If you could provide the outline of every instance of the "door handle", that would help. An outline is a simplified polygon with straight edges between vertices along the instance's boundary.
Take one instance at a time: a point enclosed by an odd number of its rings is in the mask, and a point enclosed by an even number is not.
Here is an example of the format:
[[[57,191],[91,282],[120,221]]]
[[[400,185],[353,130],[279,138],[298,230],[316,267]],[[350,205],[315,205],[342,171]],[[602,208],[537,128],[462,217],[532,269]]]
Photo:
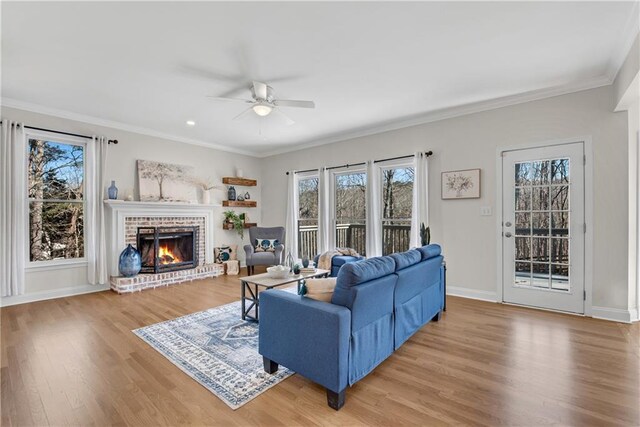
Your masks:
[[[508,238],[512,237],[512,233],[510,232],[506,232],[505,231],[504,236]]]

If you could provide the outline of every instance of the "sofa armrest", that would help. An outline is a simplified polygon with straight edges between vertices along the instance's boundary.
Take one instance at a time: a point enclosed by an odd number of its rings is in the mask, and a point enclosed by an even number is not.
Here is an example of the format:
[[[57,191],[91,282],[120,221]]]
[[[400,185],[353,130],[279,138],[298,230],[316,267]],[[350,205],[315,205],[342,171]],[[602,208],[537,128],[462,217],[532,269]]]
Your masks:
[[[348,384],[348,359],[351,324],[351,312],[345,307],[300,296],[287,292],[276,290],[268,290],[260,293],[259,353],[265,357],[296,372],[305,377],[335,392],[343,391]]]

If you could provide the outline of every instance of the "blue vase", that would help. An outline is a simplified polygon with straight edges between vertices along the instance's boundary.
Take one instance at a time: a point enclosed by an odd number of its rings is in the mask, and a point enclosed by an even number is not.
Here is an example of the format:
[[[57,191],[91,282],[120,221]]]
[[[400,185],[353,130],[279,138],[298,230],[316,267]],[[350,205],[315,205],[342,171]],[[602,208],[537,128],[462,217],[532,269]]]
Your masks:
[[[108,189],[108,198],[112,200],[113,200],[117,199],[118,189],[115,185],[115,181],[111,181],[111,185]]]
[[[236,199],[236,191],[234,187],[232,186],[231,185],[228,189],[228,200],[231,201],[235,201]]]
[[[119,271],[122,276],[127,277],[131,277],[136,276],[140,272],[141,268],[141,256],[140,252],[135,249],[130,243],[121,253],[119,259]]]

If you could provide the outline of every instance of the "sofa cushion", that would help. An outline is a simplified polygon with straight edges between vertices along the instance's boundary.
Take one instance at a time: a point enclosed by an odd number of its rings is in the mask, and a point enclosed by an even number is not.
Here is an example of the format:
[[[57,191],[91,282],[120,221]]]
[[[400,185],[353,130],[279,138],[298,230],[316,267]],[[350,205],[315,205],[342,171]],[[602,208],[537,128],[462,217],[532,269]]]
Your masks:
[[[340,268],[337,278],[337,286],[345,288],[352,287],[395,272],[395,260],[389,256],[384,256],[367,259],[357,262],[347,263]]]
[[[419,263],[422,259],[422,253],[414,249],[405,252],[399,253],[395,253],[390,255],[396,262],[396,271],[401,270],[412,265]]]
[[[440,245],[436,244],[432,244],[421,247],[416,249],[422,254],[422,260],[426,260],[427,259],[432,258],[441,254],[441,249]]]
[[[305,279],[306,290],[305,297],[321,301],[330,302],[332,298],[335,286],[336,286],[336,278],[319,278],[315,279]]]
[[[341,266],[346,263],[355,262],[360,260],[363,258],[359,257],[342,255],[340,256],[336,256],[332,258],[332,267],[335,266]]]

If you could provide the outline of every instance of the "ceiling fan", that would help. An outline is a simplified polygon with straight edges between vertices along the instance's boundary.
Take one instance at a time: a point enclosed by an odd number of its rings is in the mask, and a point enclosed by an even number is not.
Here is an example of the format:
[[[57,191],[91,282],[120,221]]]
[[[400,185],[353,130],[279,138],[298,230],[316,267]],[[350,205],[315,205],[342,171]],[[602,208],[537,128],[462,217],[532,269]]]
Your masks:
[[[211,98],[223,101],[240,102],[252,105],[232,119],[237,120],[252,112],[259,116],[264,117],[274,113],[282,117],[289,126],[295,122],[279,110],[279,107],[315,108],[315,104],[313,101],[295,100],[286,100],[276,99],[273,88],[265,83],[253,81],[250,88],[252,99],[250,100],[235,98],[208,96]]]

